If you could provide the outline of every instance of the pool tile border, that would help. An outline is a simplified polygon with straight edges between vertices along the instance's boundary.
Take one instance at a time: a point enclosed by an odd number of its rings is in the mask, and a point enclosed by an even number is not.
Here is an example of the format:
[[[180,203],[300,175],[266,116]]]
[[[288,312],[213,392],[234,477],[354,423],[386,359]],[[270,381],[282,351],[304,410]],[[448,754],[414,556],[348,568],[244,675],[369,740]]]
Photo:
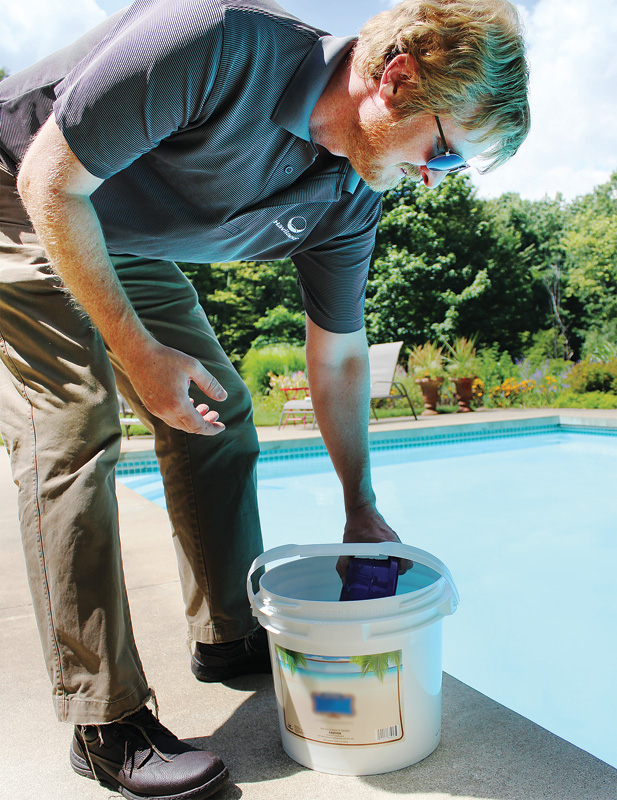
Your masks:
[[[558,417],[549,417],[539,421],[488,422],[475,425],[456,425],[433,429],[408,430],[390,434],[376,433],[370,437],[370,452],[418,447],[430,444],[441,444],[475,440],[483,440],[540,435],[552,432],[566,431],[613,436],[617,435],[617,428],[598,424],[590,425],[585,421],[569,419],[563,421]],[[259,460],[266,461],[297,459],[328,455],[324,444],[286,446],[290,443],[268,443],[269,447],[262,449]]]
[[[474,440],[483,440],[541,435],[552,432],[568,431],[594,435],[617,436],[617,428],[612,420],[593,419],[570,416],[564,417],[552,416],[538,419],[486,422],[475,424],[456,424],[433,428],[420,428],[416,430],[406,430],[393,433],[373,432],[369,434],[371,452],[419,447],[429,444],[441,444]],[[295,440],[265,442],[261,444],[260,462],[266,462],[305,459],[327,455],[327,450],[319,438],[317,443],[307,445],[306,440]],[[133,475],[159,472],[158,462],[153,455],[146,456],[128,453],[123,455],[116,469],[117,475]]]
[[[159,472],[159,467],[158,462],[155,457],[151,456],[144,457],[143,455],[135,454],[126,454],[120,458],[116,468],[116,476],[123,476],[153,473]]]

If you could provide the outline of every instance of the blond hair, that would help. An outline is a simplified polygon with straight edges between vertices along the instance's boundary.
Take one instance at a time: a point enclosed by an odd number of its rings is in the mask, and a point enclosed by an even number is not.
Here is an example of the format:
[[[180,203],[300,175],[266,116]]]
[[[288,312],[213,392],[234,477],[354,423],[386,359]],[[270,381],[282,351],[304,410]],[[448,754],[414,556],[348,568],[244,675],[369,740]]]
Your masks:
[[[380,79],[388,62],[398,54],[409,54],[415,61],[416,75],[399,86],[396,97],[396,108],[401,118],[427,113],[449,115],[465,130],[488,129],[482,140],[496,140],[481,157],[488,164],[482,171],[487,172],[506,161],[517,151],[529,131],[528,72],[521,24],[516,9],[508,0],[404,0],[396,6],[373,17],[362,28],[353,55],[353,68],[365,78]]]

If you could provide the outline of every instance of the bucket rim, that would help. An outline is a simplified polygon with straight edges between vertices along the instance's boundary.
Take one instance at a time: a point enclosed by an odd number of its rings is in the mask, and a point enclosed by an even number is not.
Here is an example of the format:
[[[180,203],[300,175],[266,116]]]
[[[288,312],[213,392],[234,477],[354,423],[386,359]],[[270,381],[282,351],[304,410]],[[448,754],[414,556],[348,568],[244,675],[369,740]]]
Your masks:
[[[247,575],[247,593],[251,606],[255,612],[263,611],[263,605],[257,602],[257,595],[261,595],[262,590],[261,583],[258,593],[254,591],[252,577],[257,570],[272,562],[318,556],[363,556],[367,557],[388,556],[403,558],[428,567],[437,573],[449,588],[449,596],[451,609],[449,613],[453,613],[459,602],[459,595],[451,573],[442,561],[426,551],[396,542],[371,543],[300,545],[294,544],[282,545],[266,551],[255,559]],[[366,603],[384,606],[393,601],[398,605],[411,604],[410,600],[400,602],[405,595],[416,594],[417,599],[423,598],[425,589],[431,594],[439,591],[440,579],[429,587],[389,598],[376,598],[362,601],[363,609],[368,610]],[[280,605],[289,607],[290,599],[280,596]],[[299,601],[303,605],[313,603],[321,606],[324,601],[308,601]],[[344,601],[338,605],[348,607],[354,605],[354,601]],[[277,594],[268,589],[268,594],[272,597]]]
[[[377,625],[394,619],[407,620],[409,625],[414,619],[413,628],[418,627],[419,621],[428,615],[433,619],[451,614],[455,608],[452,601],[452,593],[447,582],[441,575],[433,584],[418,590],[389,597],[368,599],[361,602],[351,601],[296,600],[277,593],[260,585],[260,591],[256,597],[255,612],[271,619],[287,620],[296,624],[306,624],[318,627],[344,626],[351,624],[366,624]]]

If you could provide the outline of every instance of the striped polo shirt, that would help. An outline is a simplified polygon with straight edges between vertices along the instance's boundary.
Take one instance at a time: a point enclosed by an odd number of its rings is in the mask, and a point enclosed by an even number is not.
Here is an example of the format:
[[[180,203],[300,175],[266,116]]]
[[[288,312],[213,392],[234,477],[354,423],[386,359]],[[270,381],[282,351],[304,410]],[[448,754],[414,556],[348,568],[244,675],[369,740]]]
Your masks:
[[[305,308],[312,321],[331,332],[344,333],[361,329],[366,281],[382,197],[368,188],[344,158],[319,155],[309,133],[309,118],[316,102],[336,68],[349,53],[355,40],[334,38],[294,18],[270,0],[138,0],[68,48],[0,83],[1,145],[5,163],[15,171],[33,134],[52,111],[71,149],[89,172],[105,181],[92,196],[110,253],[197,263],[291,258],[296,267]]]

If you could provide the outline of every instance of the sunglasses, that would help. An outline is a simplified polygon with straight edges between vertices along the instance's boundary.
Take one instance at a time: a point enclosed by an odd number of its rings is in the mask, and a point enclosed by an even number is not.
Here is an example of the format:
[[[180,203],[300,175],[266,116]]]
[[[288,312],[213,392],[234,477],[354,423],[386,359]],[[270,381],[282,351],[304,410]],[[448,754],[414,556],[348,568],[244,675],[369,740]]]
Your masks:
[[[470,165],[459,155],[451,151],[447,145],[441,124],[438,116],[434,116],[436,121],[444,148],[444,152],[439,154],[427,161],[426,166],[431,170],[449,173],[458,172],[467,169]]]

